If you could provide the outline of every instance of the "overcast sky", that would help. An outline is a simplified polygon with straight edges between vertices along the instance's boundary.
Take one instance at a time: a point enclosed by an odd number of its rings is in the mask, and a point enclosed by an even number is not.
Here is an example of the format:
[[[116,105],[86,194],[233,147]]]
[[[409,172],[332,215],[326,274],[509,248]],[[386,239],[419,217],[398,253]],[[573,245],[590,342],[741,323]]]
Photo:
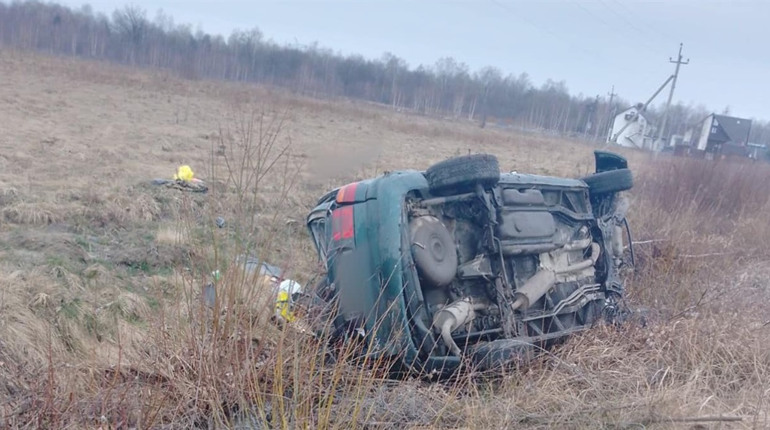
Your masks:
[[[379,58],[386,51],[405,59],[412,66],[433,64],[440,57],[451,56],[475,70],[488,65],[496,66],[506,73],[528,73],[534,84],[540,85],[547,79],[564,80],[573,94],[606,95],[614,84],[617,93],[631,102],[645,101],[674,70],[669,57],[676,58],[679,42],[684,43],[684,56],[691,64],[682,67],[674,101],[696,105],[721,113],[728,106],[732,115],[770,120],[770,42],[770,0],[715,1],[711,0],[486,0],[446,1],[424,0],[272,0],[205,1],[201,0],[93,0],[88,3],[97,11],[108,12],[130,3],[145,8],[152,19],[160,8],[178,23],[189,23],[207,32],[228,35],[234,29],[259,28],[267,38],[283,43],[309,44],[316,41],[322,46],[344,54],[358,53],[370,58]],[[86,2],[65,0],[65,4],[78,7]],[[664,103],[666,96],[664,92],[655,103]]]

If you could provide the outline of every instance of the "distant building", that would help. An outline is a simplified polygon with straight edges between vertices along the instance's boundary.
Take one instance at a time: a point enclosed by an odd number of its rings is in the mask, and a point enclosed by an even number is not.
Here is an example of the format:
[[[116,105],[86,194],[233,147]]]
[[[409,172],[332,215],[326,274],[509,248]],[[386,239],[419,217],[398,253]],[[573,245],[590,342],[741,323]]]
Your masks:
[[[723,115],[711,114],[699,123],[694,126],[692,132],[688,134],[694,137],[698,130],[700,131],[697,137],[689,143],[695,149],[711,155],[718,154],[725,156],[741,156],[748,157],[751,151],[748,145],[752,122],[751,120]]]
[[[748,157],[755,160],[766,159],[768,153],[768,149],[767,145],[763,144],[758,144],[749,142],[747,145],[748,153]]]
[[[646,149],[652,149],[652,144],[653,140],[651,136],[653,130],[648,121],[642,114],[643,105],[640,103],[623,111],[617,115],[614,120],[607,139],[607,143],[614,143],[626,147],[632,147]]]
[[[683,144],[685,139],[685,136],[677,134],[672,134],[674,135],[671,135],[667,144],[669,146],[678,146]]]

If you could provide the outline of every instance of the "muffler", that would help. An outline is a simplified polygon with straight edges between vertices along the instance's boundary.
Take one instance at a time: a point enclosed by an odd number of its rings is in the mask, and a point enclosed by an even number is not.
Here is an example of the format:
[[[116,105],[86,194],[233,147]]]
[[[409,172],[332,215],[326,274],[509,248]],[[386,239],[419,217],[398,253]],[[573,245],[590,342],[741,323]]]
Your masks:
[[[433,324],[434,328],[438,329],[445,343],[452,353],[457,356],[461,356],[461,351],[452,338],[451,333],[464,325],[468,324],[474,320],[476,315],[475,311],[486,308],[483,303],[473,303],[470,298],[464,298],[448,305],[436,313]]]
[[[544,295],[556,284],[556,275],[553,271],[545,269],[541,269],[526,281],[514,294],[515,299],[512,305],[513,310],[521,308],[525,309]]]

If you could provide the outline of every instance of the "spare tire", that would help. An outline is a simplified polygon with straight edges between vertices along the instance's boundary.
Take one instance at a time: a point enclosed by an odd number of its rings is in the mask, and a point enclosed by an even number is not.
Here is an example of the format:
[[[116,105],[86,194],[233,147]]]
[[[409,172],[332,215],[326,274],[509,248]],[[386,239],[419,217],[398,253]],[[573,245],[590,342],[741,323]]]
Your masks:
[[[591,194],[601,194],[614,193],[631,189],[633,186],[633,178],[630,170],[626,168],[606,171],[593,174],[582,179],[588,186]]]
[[[431,190],[435,194],[442,195],[457,194],[467,192],[473,189],[476,184],[480,184],[486,188],[494,186],[500,181],[500,172],[499,163],[496,157],[490,154],[473,154],[469,155],[451,158],[433,165],[427,169],[425,175]]]
[[[447,229],[440,220],[432,216],[421,216],[410,221],[411,243],[413,257],[418,273],[428,286],[435,287],[442,287],[448,285],[455,278],[458,266],[458,260],[456,248],[452,234]]]

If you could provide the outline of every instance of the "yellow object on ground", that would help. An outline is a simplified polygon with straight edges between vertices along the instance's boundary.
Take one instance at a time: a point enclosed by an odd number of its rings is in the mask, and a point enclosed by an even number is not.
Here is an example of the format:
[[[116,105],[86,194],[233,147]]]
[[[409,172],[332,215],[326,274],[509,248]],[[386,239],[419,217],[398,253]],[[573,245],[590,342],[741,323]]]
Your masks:
[[[289,292],[285,291],[279,291],[276,303],[275,311],[276,315],[280,315],[285,321],[290,322],[294,321],[294,315],[291,309]]]
[[[194,173],[190,166],[186,165],[183,165],[178,167],[177,173],[174,176],[174,180],[181,180],[185,182],[191,182],[194,178]]]

